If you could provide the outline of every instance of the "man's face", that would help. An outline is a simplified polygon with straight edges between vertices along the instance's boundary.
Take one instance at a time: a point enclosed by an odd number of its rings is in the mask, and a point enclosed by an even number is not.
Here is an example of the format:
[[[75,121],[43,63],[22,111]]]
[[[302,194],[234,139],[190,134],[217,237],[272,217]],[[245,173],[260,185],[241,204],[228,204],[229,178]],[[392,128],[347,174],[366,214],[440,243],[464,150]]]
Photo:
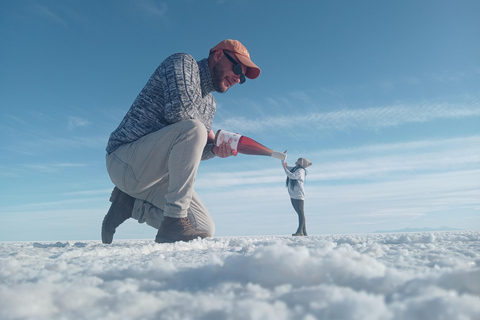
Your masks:
[[[233,64],[223,53],[219,59],[215,64],[212,69],[212,76],[213,84],[215,91],[222,93],[226,92],[229,88],[240,82],[240,75],[236,75],[233,70]],[[230,53],[230,57],[232,57],[239,64],[238,60],[234,54]],[[243,73],[245,73],[247,68],[240,64],[242,68]]]

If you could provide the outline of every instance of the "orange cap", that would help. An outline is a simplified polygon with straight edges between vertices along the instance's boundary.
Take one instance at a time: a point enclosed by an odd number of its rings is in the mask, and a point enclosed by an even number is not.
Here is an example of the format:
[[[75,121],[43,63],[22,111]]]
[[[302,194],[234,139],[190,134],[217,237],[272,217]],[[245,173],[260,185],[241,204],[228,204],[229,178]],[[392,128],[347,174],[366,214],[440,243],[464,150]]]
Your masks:
[[[243,65],[247,66],[247,70],[245,76],[250,79],[256,79],[260,74],[260,68],[251,61],[249,53],[247,49],[237,40],[229,39],[222,41],[210,50],[210,53],[220,49],[229,51],[233,52],[238,59]]]

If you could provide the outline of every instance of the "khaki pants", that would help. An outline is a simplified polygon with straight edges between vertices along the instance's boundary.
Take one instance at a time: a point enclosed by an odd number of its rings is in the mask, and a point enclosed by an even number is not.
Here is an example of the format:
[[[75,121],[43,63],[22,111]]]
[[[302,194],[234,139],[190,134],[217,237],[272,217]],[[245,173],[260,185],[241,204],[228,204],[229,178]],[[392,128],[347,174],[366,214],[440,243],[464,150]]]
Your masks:
[[[141,223],[145,222],[155,228],[159,228],[164,216],[179,218],[188,217],[191,224],[197,231],[214,234],[215,228],[212,218],[194,190],[193,186],[196,174],[207,139],[205,126],[199,120],[187,120],[170,125],[160,130],[147,135],[134,142],[122,146],[107,156],[107,170],[113,183],[122,191],[136,198],[132,215],[136,219]]]

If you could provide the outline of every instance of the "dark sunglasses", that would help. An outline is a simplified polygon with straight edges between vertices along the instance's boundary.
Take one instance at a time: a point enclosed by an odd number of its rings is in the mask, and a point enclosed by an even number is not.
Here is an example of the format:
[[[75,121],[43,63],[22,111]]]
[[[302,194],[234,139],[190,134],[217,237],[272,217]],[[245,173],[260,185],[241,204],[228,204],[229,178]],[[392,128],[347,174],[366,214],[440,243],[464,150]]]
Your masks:
[[[235,75],[240,75],[240,84],[243,84],[246,80],[245,76],[243,73],[241,65],[238,63],[229,55],[224,51],[223,51],[226,57],[232,62],[233,66],[233,70]]]

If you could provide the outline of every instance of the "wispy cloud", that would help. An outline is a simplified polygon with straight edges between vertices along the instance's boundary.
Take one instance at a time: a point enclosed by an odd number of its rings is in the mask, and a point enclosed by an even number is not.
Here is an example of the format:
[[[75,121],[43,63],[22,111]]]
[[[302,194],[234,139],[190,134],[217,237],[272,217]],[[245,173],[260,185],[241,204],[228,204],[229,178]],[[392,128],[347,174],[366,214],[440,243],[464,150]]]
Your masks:
[[[313,180],[364,179],[370,180],[390,178],[422,172],[442,172],[476,168],[480,168],[480,135],[471,137],[446,139],[438,140],[426,140],[403,143],[372,145],[354,148],[319,151],[311,156],[315,158],[322,159],[321,170],[315,170],[309,178]]]
[[[467,222],[457,219],[464,214],[459,210],[478,212],[480,189],[480,170],[472,170],[412,175],[390,180],[334,185],[313,184],[307,179],[306,190],[307,196],[305,204],[309,229],[314,233],[330,233],[369,232],[393,225],[402,227],[419,226],[417,221],[433,220],[437,224],[461,228],[475,228]],[[220,190],[199,190],[198,193],[218,223],[230,230],[224,231],[219,225],[219,231],[234,234],[238,229],[247,234],[252,232],[249,224],[258,221],[269,221],[266,229],[276,233],[288,232],[295,224],[295,214],[291,206],[287,191],[281,183],[277,185],[252,185],[241,188],[224,188]],[[450,217],[434,218],[440,212],[450,212]],[[235,220],[235,227],[230,226]]]
[[[62,195],[67,196],[100,196],[111,195],[109,194],[113,191],[112,190],[111,188],[107,189],[103,189],[87,190],[83,191],[71,192],[62,193]]]
[[[141,1],[137,2],[138,7],[142,10],[150,15],[156,16],[161,18],[165,20],[167,19],[167,15],[166,14],[168,10],[168,5],[164,2],[155,1],[151,0],[143,0],[145,1]]]
[[[468,103],[432,102],[424,102],[414,105],[410,104],[402,104],[380,107],[357,109],[350,109],[325,112],[311,112],[307,114],[301,113],[292,114],[287,116],[283,115],[257,118],[234,117],[226,119],[217,123],[217,127],[232,128],[244,132],[260,132],[268,130],[284,130],[298,128],[314,128],[317,130],[339,130],[352,129],[375,130],[388,127],[398,126],[411,123],[423,123],[443,119],[455,119],[480,116],[480,101],[477,99],[473,99]]]
[[[81,136],[68,138],[60,137],[40,137],[32,139],[27,139],[19,140],[16,144],[12,144],[3,148],[5,150],[11,153],[17,153],[27,155],[32,155],[40,153],[46,153],[52,150],[61,150],[86,149],[96,149],[103,150],[107,144],[108,136],[99,135],[101,136]]]
[[[390,204],[394,207],[403,207],[407,198],[414,202],[416,208],[421,206],[417,203],[424,202],[433,210],[447,209],[451,206],[478,207],[480,191],[480,180],[473,177],[480,177],[480,169],[449,172],[431,173],[405,177],[391,181],[376,181],[363,184],[327,185],[312,185],[307,182],[306,187],[308,202],[312,207],[323,206],[334,206],[341,207],[346,204],[363,202],[364,206],[358,206],[356,211],[361,210],[365,207],[382,207]],[[211,202],[224,203],[223,198],[233,208],[235,203],[242,207],[254,203],[265,203],[270,206],[284,198],[287,193],[283,185],[275,186],[251,186],[239,189],[224,189],[221,193],[222,200],[218,198],[219,193],[214,190],[210,191],[206,190],[201,191],[202,195],[206,195]],[[373,204],[371,199],[377,199],[377,203]],[[375,211],[366,210],[373,215]],[[412,202],[408,206],[412,209]]]
[[[479,205],[480,180],[473,177],[480,177],[480,170],[468,170],[462,171],[426,174],[405,177],[394,181],[373,182],[366,184],[358,184],[334,186],[313,186],[309,189],[310,195],[318,194],[323,204],[331,207],[338,206],[342,198],[346,202],[363,203],[358,205],[356,211],[362,210],[366,216],[394,216],[400,212],[418,214],[423,214],[427,212],[447,210],[454,207],[475,208]]]
[[[326,150],[320,150],[311,154],[312,159],[321,159],[321,163],[316,163],[309,169],[308,182],[313,182],[354,181],[358,182],[390,180],[398,179],[408,175],[476,169],[480,168],[480,135],[470,137],[437,140],[425,140],[402,143],[371,145],[353,148]],[[214,172],[200,172],[195,187],[204,188],[217,188],[280,183],[286,179],[279,163],[276,167],[251,171],[237,171],[233,172],[222,170],[221,165],[216,167]]]
[[[43,5],[37,4],[39,5],[36,5],[35,9],[37,13],[38,14],[55,23],[63,26],[67,26],[67,24],[60,16],[55,13],[49,8]]]
[[[317,150],[311,153],[314,164],[309,170],[306,182],[306,209],[310,228],[317,232],[370,232],[394,224],[402,227],[421,226],[428,220],[432,223],[439,220],[444,225],[461,228],[471,228],[468,221],[474,222],[475,218],[460,221],[450,217],[434,218],[438,213],[448,212],[468,215],[479,208],[480,185],[480,135],[458,138],[421,140],[388,144],[378,144],[347,148]],[[257,221],[259,216],[266,220],[269,215],[275,217],[271,228],[278,230],[291,225],[294,220],[288,194],[284,186],[285,176],[279,162],[275,166],[257,170],[233,171],[231,166],[224,168],[221,162],[215,168],[201,169],[194,186],[200,196],[214,216],[220,216],[219,222],[229,226],[228,222],[240,215],[236,228],[249,232],[248,221]]]
[[[79,117],[71,116],[70,116],[68,120],[68,129],[70,130],[74,130],[75,128],[88,126],[92,123],[91,122],[85,119]]]
[[[19,177],[23,175],[30,175],[33,173],[57,173],[74,168],[81,168],[89,166],[84,163],[72,163],[66,162],[64,163],[25,163],[15,164],[7,166],[0,165],[0,177],[11,178],[15,178]]]
[[[81,163],[44,163],[42,164],[25,164],[21,165],[21,167],[29,171],[33,171],[45,173],[50,173],[59,172],[65,169],[72,168],[84,167],[88,165]]]
[[[13,168],[10,166],[0,165],[0,177],[7,178],[17,178],[20,174],[21,172],[22,171],[17,168]]]
[[[110,203],[108,202],[109,196],[112,190],[111,189],[89,190],[74,192],[59,193],[55,199],[50,199],[50,201],[30,201],[26,199],[24,202],[7,205],[3,204],[0,204],[0,212],[16,212],[27,211],[34,212],[46,210],[62,210],[67,211],[73,208],[79,209],[83,208],[102,207],[108,207]]]

